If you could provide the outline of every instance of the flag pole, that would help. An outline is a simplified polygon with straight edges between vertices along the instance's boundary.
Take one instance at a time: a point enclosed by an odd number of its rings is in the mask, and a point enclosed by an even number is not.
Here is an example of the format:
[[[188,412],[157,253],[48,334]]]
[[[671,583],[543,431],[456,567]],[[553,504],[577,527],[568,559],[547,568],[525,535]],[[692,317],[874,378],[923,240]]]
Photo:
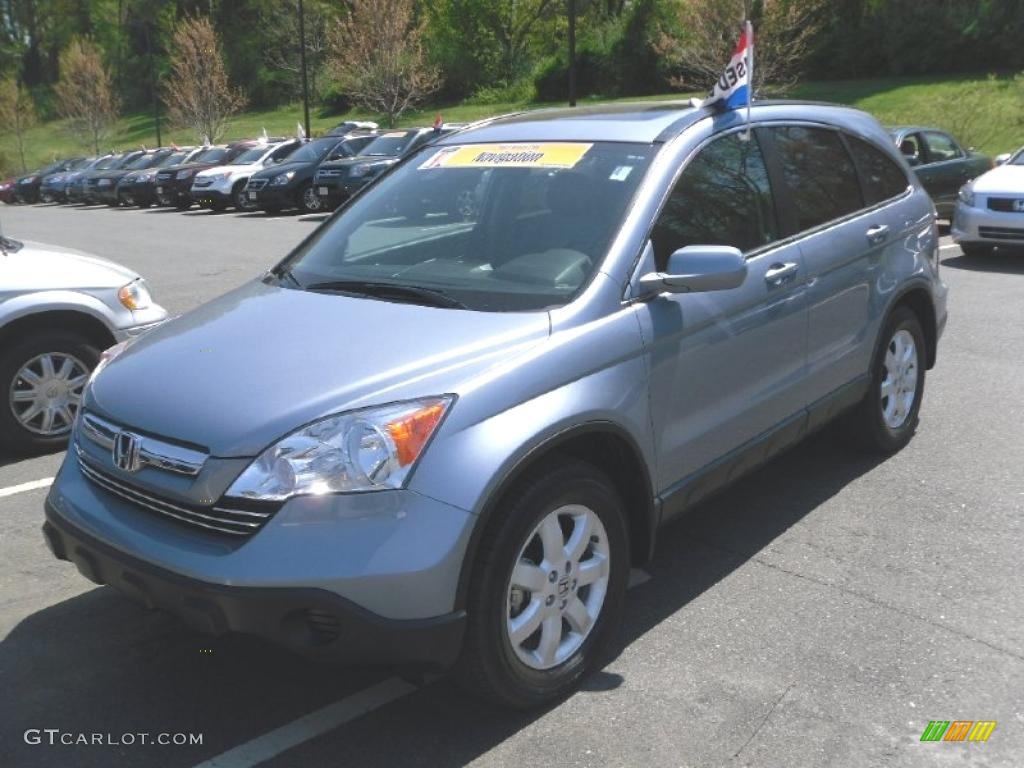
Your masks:
[[[745,30],[747,46],[747,70],[748,81],[747,104],[747,124],[746,135],[748,142],[751,136],[751,107],[754,94],[754,51],[753,26],[751,21],[748,18],[745,22]]]

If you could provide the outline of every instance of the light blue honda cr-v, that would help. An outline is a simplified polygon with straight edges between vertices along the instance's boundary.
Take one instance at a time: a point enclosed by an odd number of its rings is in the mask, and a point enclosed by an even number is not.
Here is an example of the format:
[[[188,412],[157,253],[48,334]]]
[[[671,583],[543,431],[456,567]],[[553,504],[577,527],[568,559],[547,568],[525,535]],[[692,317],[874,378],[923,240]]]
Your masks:
[[[84,574],[212,632],[253,632],[318,657],[453,667],[474,690],[516,707],[540,704],[568,691],[608,651],[621,618],[629,568],[650,559],[660,525],[838,415],[867,448],[895,452],[910,440],[947,312],[933,205],[877,122],[861,112],[836,106],[766,102],[754,105],[750,132],[741,115],[663,104],[531,113],[494,120],[438,139],[369,186],[266,275],[107,354],[85,394],[71,449],[47,500],[45,534],[56,557],[73,561]]]

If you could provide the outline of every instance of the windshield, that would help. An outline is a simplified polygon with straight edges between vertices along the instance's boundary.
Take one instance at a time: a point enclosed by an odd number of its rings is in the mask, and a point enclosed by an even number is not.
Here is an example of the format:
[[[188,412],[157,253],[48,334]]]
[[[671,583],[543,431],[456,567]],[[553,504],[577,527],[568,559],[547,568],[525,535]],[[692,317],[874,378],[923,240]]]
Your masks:
[[[163,159],[165,155],[160,153],[150,153],[142,156],[127,166],[127,170],[136,170],[148,168],[158,163]]]
[[[1010,159],[1009,164],[1015,165],[1024,166],[1024,148],[1022,148]]]
[[[288,156],[288,162],[318,162],[332,149],[340,142],[337,138],[326,138],[312,141],[306,144]]]
[[[76,161],[66,170],[72,171],[79,170],[87,167],[93,162],[91,158],[82,158]]]
[[[158,165],[161,166],[166,166],[178,164],[184,162],[188,154],[186,151],[178,151],[180,152],[175,152],[167,156],[160,161]]]
[[[518,143],[501,145],[461,145],[425,149],[357,197],[343,213],[296,250],[281,268],[302,288],[330,290],[332,281],[338,291],[359,293],[358,282],[410,287],[438,292],[469,309],[488,311],[537,310],[568,303],[596,272],[656,149],[648,145],[616,143]]]
[[[215,163],[224,159],[228,152],[226,148],[214,147],[203,151],[193,158],[191,162],[202,163]]]
[[[264,155],[268,152],[270,148],[264,145],[247,150],[237,157],[230,163],[233,165],[249,165],[254,164],[260,161]]]
[[[110,168],[122,159],[120,156],[110,156],[101,160],[93,167],[97,170],[105,170]]]
[[[397,133],[385,134],[373,140],[366,147],[360,154],[365,155],[393,157],[399,156],[415,136],[415,132],[408,132],[406,133]]]

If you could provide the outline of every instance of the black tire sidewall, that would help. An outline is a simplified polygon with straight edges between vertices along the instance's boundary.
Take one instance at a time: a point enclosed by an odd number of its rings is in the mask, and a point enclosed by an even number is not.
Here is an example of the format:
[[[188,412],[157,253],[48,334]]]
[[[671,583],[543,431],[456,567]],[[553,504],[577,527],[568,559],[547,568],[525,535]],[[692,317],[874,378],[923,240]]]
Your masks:
[[[14,375],[31,358],[47,352],[56,352],[74,355],[92,371],[100,358],[100,351],[83,337],[58,331],[39,332],[15,344],[7,351],[0,355],[0,445],[16,451],[41,450],[62,446],[67,442],[69,432],[57,437],[44,437],[28,431],[19,423],[10,407],[9,394]]]
[[[923,398],[925,386],[925,341],[920,322],[916,314],[908,308],[900,306],[896,308],[888,319],[881,335],[872,368],[871,389],[864,403],[872,443],[879,449],[886,452],[897,452],[910,441],[918,425],[920,408]],[[903,425],[895,429],[889,427],[884,421],[881,404],[881,384],[884,378],[885,368],[884,359],[889,343],[899,330],[907,330],[914,339],[917,357],[918,379],[914,402]]]
[[[509,502],[494,512],[502,518],[491,535],[489,558],[477,568],[474,577],[480,581],[471,587],[470,608],[475,617],[470,630],[476,635],[468,640],[480,655],[491,687],[501,692],[504,703],[521,708],[537,706],[570,693],[583,675],[603,662],[613,647],[612,641],[620,628],[630,567],[629,545],[623,505],[613,486],[594,468],[582,462],[567,462],[551,473],[519,485],[520,491],[509,494]],[[522,663],[515,654],[506,632],[507,589],[513,566],[527,538],[545,516],[555,509],[568,504],[581,504],[593,510],[602,521],[609,540],[611,567],[608,588],[598,621],[576,653],[565,662],[551,670],[535,670]]]

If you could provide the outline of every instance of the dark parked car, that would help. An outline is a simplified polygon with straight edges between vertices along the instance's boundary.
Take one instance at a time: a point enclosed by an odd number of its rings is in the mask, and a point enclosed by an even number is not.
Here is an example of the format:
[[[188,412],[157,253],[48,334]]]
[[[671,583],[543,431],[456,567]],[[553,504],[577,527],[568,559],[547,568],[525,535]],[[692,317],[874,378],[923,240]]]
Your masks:
[[[246,186],[246,194],[255,207],[271,213],[289,208],[297,208],[310,214],[322,210],[321,202],[313,187],[313,177],[320,163],[330,157],[352,157],[374,140],[376,134],[358,133],[340,137],[326,137],[310,141],[290,155],[284,163],[254,174]]]
[[[39,193],[43,178],[50,174],[66,170],[72,160],[60,160],[33,172],[22,176],[18,179],[14,188],[14,198],[16,202],[25,203],[34,203],[39,201]]]
[[[121,202],[118,192],[118,185],[123,178],[134,171],[140,171],[162,165],[164,161],[174,153],[173,148],[160,148],[152,150],[146,150],[134,160],[119,168],[97,173],[94,176],[97,186],[96,197],[98,201],[103,202],[111,206],[119,206]]]
[[[39,193],[39,200],[44,203],[59,202],[65,202],[65,190],[68,180],[79,173],[89,169],[100,159],[92,156],[91,158],[78,158],[70,161],[64,170],[49,174],[42,178]]]
[[[100,202],[101,195],[105,194],[107,189],[113,187],[109,172],[124,169],[145,154],[145,150],[136,150],[116,156],[114,161],[106,168],[97,168],[83,175],[82,194],[82,201],[87,204],[94,204]]]
[[[154,204],[156,200],[155,193],[157,175],[162,168],[184,164],[188,162],[204,148],[176,147],[158,163],[143,169],[132,171],[124,175],[117,184],[117,196],[120,204],[128,206],[135,206],[146,208]]]
[[[110,153],[95,159],[80,171],[65,173],[64,184],[64,201],[70,203],[77,203],[84,201],[85,179],[92,172],[106,170],[113,167],[122,160],[123,155]]]
[[[891,133],[902,154],[913,169],[934,202],[940,218],[951,218],[956,205],[958,192],[964,184],[992,168],[994,163],[991,158],[970,148],[964,150],[959,143],[947,133],[938,129],[912,126],[892,129]]]
[[[16,183],[16,178],[8,178],[0,181],[0,201],[11,205],[14,201],[14,187]]]
[[[335,208],[404,157],[430,141],[450,133],[452,129],[415,128],[407,130],[389,132],[378,136],[355,157],[330,159],[322,164],[315,175],[314,187],[323,208]]]
[[[190,191],[194,176],[200,171],[229,163],[245,151],[259,144],[255,139],[235,142],[224,146],[211,146],[198,153],[186,163],[162,168],[156,175],[155,198],[158,205],[165,206],[173,206],[181,210],[185,210],[192,206],[194,201]]]

